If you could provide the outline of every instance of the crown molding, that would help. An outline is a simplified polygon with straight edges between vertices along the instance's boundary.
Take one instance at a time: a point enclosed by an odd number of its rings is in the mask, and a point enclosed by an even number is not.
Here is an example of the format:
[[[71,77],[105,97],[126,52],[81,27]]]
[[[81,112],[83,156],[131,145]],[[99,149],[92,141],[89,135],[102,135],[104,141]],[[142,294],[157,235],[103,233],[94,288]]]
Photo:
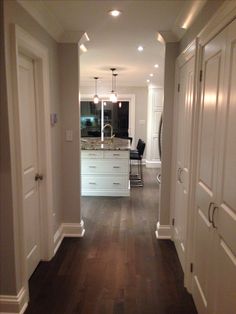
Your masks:
[[[54,14],[50,10],[43,1],[36,1],[20,0],[16,1],[39,23],[39,25],[42,26],[53,39],[60,43],[78,43],[83,36],[85,32],[83,31],[71,31],[65,30],[62,26],[60,22]]]

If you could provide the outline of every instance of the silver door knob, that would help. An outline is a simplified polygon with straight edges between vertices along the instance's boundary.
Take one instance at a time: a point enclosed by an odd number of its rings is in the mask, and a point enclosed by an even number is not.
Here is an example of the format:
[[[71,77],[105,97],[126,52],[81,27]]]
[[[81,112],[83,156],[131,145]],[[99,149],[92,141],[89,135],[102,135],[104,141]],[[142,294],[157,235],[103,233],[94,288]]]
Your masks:
[[[42,181],[43,179],[43,175],[37,174],[35,176],[35,181],[39,181],[38,180]]]

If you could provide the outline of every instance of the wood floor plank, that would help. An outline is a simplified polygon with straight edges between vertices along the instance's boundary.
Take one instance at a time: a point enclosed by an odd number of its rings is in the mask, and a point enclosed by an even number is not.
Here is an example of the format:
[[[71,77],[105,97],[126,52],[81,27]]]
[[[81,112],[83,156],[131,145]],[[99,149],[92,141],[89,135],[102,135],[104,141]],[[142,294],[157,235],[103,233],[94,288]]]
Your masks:
[[[30,302],[25,314],[176,314],[197,314],[192,298],[183,286],[183,275],[174,245],[171,241],[155,239],[155,230],[158,214],[158,204],[159,194],[155,169],[145,169],[144,174],[145,184],[143,188],[132,188],[130,197],[82,197],[83,218],[85,223],[86,232],[84,239],[72,238],[64,239],[55,257],[49,262],[41,262],[31,278],[29,283],[30,291]]]

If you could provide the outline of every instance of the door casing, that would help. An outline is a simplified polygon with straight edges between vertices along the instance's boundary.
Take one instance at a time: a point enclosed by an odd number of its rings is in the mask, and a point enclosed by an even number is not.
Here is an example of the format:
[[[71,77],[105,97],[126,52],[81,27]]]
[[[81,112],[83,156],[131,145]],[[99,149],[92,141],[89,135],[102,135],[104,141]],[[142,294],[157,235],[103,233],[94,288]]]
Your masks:
[[[23,184],[21,152],[20,129],[19,105],[18,58],[20,53],[32,59],[35,65],[36,100],[37,122],[40,127],[38,134],[38,141],[39,169],[42,169],[45,179],[42,183],[39,190],[40,208],[40,214],[41,218],[39,223],[40,235],[40,244],[41,248],[40,253],[42,260],[50,260],[53,256],[54,252],[53,235],[53,200],[52,177],[51,136],[50,124],[49,77],[49,60],[47,48],[17,25],[12,25],[12,54],[11,58],[12,66],[12,90],[7,92],[12,93],[12,106],[10,109],[12,114],[9,115],[9,121],[11,144],[11,154],[12,174],[13,204],[15,221],[14,222],[15,244],[15,250],[16,254],[19,258],[19,272],[17,278],[20,287],[24,288],[28,297],[28,284],[26,268],[25,249],[25,237],[23,201]]]

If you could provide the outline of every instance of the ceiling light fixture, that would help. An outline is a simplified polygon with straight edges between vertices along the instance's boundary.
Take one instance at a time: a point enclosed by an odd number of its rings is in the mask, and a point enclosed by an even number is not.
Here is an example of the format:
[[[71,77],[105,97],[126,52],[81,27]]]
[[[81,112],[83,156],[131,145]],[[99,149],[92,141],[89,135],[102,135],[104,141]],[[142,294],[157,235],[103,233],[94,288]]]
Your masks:
[[[97,94],[97,83],[98,77],[94,77],[95,81],[95,94],[93,98],[93,100],[94,104],[98,104],[99,102],[99,98]]]
[[[153,77],[154,76],[153,73],[150,73],[150,77]]]
[[[118,17],[121,13],[122,12],[116,9],[113,10],[109,11],[109,14],[114,17]]]
[[[151,81],[148,79],[145,81],[148,83]]]
[[[137,48],[139,52],[142,52],[144,50],[143,46],[140,46]]]
[[[115,91],[116,85],[116,76],[119,75],[114,73],[114,72],[116,69],[117,68],[112,68],[110,69],[112,72],[112,88],[110,96],[110,100],[112,103],[116,103],[117,101],[117,95]]]
[[[83,43],[82,45],[81,43],[80,48],[83,52],[87,52],[87,49],[85,45]]]
[[[157,64],[155,64],[154,67],[157,68],[160,66]]]

